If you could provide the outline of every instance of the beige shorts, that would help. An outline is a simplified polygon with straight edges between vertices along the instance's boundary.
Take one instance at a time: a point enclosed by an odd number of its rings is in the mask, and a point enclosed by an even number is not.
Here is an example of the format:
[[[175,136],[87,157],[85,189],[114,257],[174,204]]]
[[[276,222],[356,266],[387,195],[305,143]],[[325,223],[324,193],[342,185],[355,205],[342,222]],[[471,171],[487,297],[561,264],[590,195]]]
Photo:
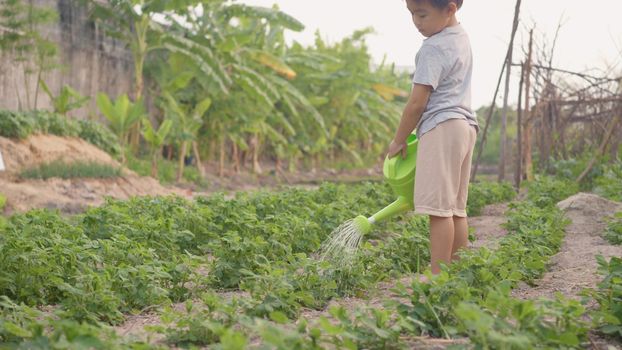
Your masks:
[[[415,213],[441,217],[467,217],[466,208],[473,150],[476,140],[476,129],[463,119],[451,119],[440,124],[430,131],[424,134],[419,141],[417,156],[414,195]]]

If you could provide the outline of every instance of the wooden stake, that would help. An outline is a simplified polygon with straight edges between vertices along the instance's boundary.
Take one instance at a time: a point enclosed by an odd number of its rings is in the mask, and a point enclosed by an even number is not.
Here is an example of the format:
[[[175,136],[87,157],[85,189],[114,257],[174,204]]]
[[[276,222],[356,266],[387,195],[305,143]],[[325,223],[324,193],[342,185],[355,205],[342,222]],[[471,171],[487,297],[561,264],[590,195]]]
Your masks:
[[[525,67],[524,63],[521,67],[521,73],[519,85],[519,91],[517,107],[517,135],[516,139],[517,147],[516,166],[514,180],[516,190],[520,189],[522,169],[522,101],[523,87],[525,71]]]
[[[507,140],[506,129],[507,131],[507,114],[510,83],[514,40],[518,25],[521,1],[522,0],[517,0],[516,5],[511,37],[507,56],[506,57],[506,75],[504,96],[501,129],[500,153],[498,173],[498,182],[505,180],[505,172],[506,156],[505,152]]]
[[[531,142],[531,129],[530,102],[531,76],[533,48],[533,29],[530,29],[528,55],[525,70],[525,94],[524,117],[525,122],[524,129],[524,138],[523,142],[524,156],[523,162],[524,166],[524,172],[522,178],[532,182],[533,178],[533,174]]]
[[[513,47],[513,42],[516,32],[518,25],[518,20],[520,8],[521,0],[517,0],[515,10],[513,27],[512,28],[511,42],[509,46],[507,51],[505,60],[502,67],[498,80],[497,85],[489,111],[484,128],[482,137],[482,141],[480,143],[475,163],[472,169],[471,177],[472,181],[476,179],[477,172],[484,146],[486,141],[488,128],[489,128],[496,104],[496,100],[503,75],[505,69],[508,62],[508,57],[511,56],[511,52]],[[511,60],[510,63],[511,66]]]

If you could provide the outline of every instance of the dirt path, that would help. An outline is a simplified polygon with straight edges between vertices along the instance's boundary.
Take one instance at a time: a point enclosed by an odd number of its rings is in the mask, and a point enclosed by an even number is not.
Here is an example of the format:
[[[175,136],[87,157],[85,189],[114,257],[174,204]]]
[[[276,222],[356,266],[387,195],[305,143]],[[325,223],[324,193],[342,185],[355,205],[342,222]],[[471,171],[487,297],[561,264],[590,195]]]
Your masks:
[[[476,240],[471,243],[471,247],[476,248],[482,247],[484,246],[495,250],[500,239],[507,234],[506,229],[500,226],[506,222],[505,213],[508,209],[508,203],[500,203],[487,206],[482,210],[482,215],[474,217],[470,217],[468,220],[469,226],[473,229]]]
[[[559,252],[550,259],[548,272],[533,286],[522,284],[512,291],[512,296],[523,299],[554,298],[555,293],[559,292],[567,297],[579,300],[581,291],[586,288],[596,288],[598,283],[603,277],[597,273],[598,265],[595,258],[596,255],[601,255],[608,259],[613,256],[622,256],[622,246],[615,246],[608,243],[603,237],[603,233],[607,225],[607,217],[622,210],[622,203],[613,202],[593,194],[580,193],[558,203],[558,207],[564,211],[566,215],[572,222],[566,229],[565,239]],[[622,349],[622,343],[614,340],[604,338],[593,332],[589,332],[589,338],[591,345],[590,349],[614,350]],[[595,302],[592,302],[586,306],[590,308],[596,307]]]
[[[608,243],[602,236],[607,224],[605,219],[617,211],[622,210],[622,204],[610,201],[596,195],[585,193],[580,193],[558,203],[558,207],[564,211],[566,215],[572,222],[566,229],[565,239],[559,252],[550,259],[548,272],[538,281],[536,286],[522,285],[512,291],[512,295],[522,299],[535,299],[540,297],[553,298],[557,291],[568,297],[579,299],[578,293],[585,288],[594,287],[602,278],[597,272],[597,264],[595,256],[599,254],[607,258],[614,256],[622,256],[622,246],[615,246]]]

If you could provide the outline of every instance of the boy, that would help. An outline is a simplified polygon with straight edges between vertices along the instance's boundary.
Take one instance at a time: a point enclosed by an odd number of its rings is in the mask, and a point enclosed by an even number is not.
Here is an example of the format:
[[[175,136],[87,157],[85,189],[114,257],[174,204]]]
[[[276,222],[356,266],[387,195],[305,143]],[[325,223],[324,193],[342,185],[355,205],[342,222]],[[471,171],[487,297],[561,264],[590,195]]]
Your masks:
[[[471,109],[471,89],[472,55],[468,36],[456,18],[456,13],[462,4],[463,0],[405,0],[416,28],[426,37],[416,57],[416,66],[411,95],[404,110],[397,132],[388,150],[388,156],[406,155],[406,138],[416,127],[419,140],[414,191],[415,213],[428,215],[430,220],[431,271],[435,275],[440,272],[440,262],[447,264],[458,258],[456,252],[468,244],[468,229],[466,209],[472,154],[478,129],[477,121]]]

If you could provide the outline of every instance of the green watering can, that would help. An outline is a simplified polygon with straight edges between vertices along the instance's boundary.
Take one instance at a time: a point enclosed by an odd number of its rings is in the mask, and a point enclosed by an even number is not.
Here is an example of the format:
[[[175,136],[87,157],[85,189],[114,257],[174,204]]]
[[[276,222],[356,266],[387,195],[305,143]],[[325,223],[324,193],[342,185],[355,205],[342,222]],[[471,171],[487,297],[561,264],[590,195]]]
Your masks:
[[[373,224],[414,209],[414,187],[418,140],[415,134],[411,134],[407,139],[407,156],[405,159],[399,154],[391,158],[387,157],[384,162],[383,170],[384,178],[398,197],[394,202],[384,208],[368,218],[362,215],[358,216],[353,219],[353,223],[360,233],[364,235],[370,232]]]

